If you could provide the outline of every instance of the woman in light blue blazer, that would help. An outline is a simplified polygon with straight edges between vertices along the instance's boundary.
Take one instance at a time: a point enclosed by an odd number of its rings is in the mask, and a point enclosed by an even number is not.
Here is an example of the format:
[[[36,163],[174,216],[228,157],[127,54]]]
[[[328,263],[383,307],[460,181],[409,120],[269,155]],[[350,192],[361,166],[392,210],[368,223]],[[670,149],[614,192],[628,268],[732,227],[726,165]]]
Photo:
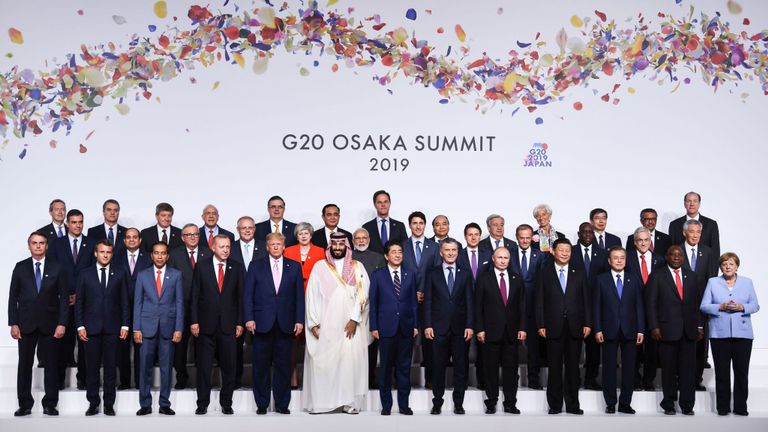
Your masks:
[[[737,415],[747,416],[748,374],[753,338],[751,315],[759,310],[759,305],[751,279],[736,274],[740,263],[739,257],[735,253],[727,252],[718,259],[722,276],[710,278],[706,287],[700,307],[701,311],[707,314],[709,318],[710,342],[714,359],[716,388],[716,408],[718,415],[727,415],[730,411],[730,400],[731,396],[730,377],[731,362],[733,365],[734,378],[733,399],[733,412]]]

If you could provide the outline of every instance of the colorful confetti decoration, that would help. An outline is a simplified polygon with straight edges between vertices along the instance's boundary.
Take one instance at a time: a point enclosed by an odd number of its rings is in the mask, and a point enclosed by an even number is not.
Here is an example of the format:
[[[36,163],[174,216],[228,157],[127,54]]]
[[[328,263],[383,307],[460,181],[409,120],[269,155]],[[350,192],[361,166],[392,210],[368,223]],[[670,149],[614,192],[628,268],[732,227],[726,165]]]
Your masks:
[[[9,36],[11,42],[17,44],[23,44],[24,41],[22,33],[18,29],[14,28],[9,28],[8,32]]]

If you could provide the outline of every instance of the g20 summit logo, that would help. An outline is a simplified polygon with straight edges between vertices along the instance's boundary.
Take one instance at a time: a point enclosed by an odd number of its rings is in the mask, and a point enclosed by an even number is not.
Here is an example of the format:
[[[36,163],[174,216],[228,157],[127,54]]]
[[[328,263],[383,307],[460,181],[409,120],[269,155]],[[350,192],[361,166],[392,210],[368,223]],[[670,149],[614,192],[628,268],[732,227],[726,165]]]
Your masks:
[[[524,167],[552,167],[552,162],[549,157],[547,153],[549,146],[545,143],[534,143],[524,161]]]

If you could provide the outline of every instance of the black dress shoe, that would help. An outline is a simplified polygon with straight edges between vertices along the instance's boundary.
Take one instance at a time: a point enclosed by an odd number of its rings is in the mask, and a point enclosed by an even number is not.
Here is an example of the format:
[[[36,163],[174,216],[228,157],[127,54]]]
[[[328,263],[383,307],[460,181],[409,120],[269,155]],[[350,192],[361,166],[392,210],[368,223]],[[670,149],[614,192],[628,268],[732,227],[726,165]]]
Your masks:
[[[152,413],[152,408],[150,407],[141,407],[136,413],[137,416],[143,416],[148,415]]]
[[[104,414],[108,416],[115,416],[116,414],[114,409],[113,406],[105,406],[104,410]]]
[[[175,385],[174,384],[174,389],[178,390],[182,390],[186,388],[186,382],[182,381],[177,381]]]
[[[91,405],[87,410],[85,413],[85,416],[93,416],[99,413],[98,405]]]
[[[697,384],[695,387],[695,391],[707,391],[706,387],[701,384]]]
[[[529,381],[528,388],[535,390],[541,390],[543,389],[542,385],[537,382],[533,383],[530,383]]]
[[[504,407],[504,411],[505,413],[516,414],[520,414],[520,411],[517,407],[513,405],[514,406],[506,406]]]
[[[160,414],[167,415],[175,415],[175,411],[169,407],[163,407],[161,406],[158,411]]]
[[[257,415],[266,415],[267,413],[267,408],[263,408],[259,407],[258,409],[257,407]]]
[[[441,407],[439,406],[433,405],[430,412],[431,415],[437,415],[441,414]]]
[[[683,415],[689,416],[693,416],[695,414],[693,409],[682,409],[681,411]]]
[[[486,406],[485,413],[486,414],[495,414],[497,410],[496,406]]]
[[[291,385],[291,390],[298,390],[299,388],[299,386],[297,385]]]
[[[288,408],[276,408],[275,411],[276,412],[280,414],[286,415],[290,414],[290,409]]]
[[[129,384],[122,384],[117,387],[117,390],[127,390],[131,388]]]
[[[399,408],[399,413],[403,415],[413,415],[413,411],[412,409],[408,407],[403,407],[405,408]]]
[[[19,417],[26,416],[31,414],[31,409],[29,408],[20,408],[14,412],[14,416]]]
[[[551,415],[556,415],[561,413],[562,411],[563,410],[558,410],[551,408],[548,410],[548,414]]]
[[[602,388],[597,382],[597,381],[593,379],[588,379],[590,380],[585,380],[584,387],[585,389],[590,390],[601,390]]]
[[[463,407],[461,406],[455,406],[453,410],[454,414],[459,415],[464,415],[465,413],[465,411]]]
[[[667,415],[676,415],[676,412],[674,408],[668,409],[665,408],[664,410],[664,414]]]
[[[618,410],[620,413],[629,414],[634,414],[637,412],[629,405],[624,405],[620,404],[618,408]]]
[[[58,410],[54,407],[44,407],[43,412],[44,415],[53,416],[58,416],[59,414]]]
[[[727,416],[729,413],[729,411],[725,410],[717,410],[717,415],[720,416]]]
[[[207,407],[197,407],[195,411],[195,415],[205,415],[207,412]]]
[[[225,406],[221,408],[221,410],[222,414],[227,415],[233,415],[234,413],[233,408],[230,406]]]
[[[749,415],[748,411],[744,410],[735,410],[732,412],[736,415],[741,416],[747,416]]]
[[[382,409],[381,411],[381,415],[383,416],[387,416],[391,415],[391,410],[389,409]]]
[[[86,384],[84,382],[78,381],[77,384],[77,389],[80,390],[86,390],[87,388]]]
[[[607,414],[614,414],[616,413],[616,409],[614,405],[608,405],[607,407],[606,405],[605,412]]]
[[[584,413],[585,412],[581,409],[579,408],[576,408],[572,409],[567,409],[566,412],[570,414],[577,415],[583,415]]]

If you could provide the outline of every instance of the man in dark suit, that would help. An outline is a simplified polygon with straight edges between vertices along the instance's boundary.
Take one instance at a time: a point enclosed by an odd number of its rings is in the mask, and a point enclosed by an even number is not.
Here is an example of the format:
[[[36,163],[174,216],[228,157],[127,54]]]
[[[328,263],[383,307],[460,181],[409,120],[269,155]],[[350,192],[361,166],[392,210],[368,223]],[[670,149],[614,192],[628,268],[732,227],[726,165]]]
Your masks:
[[[156,207],[155,213],[157,224],[146,228],[141,231],[140,235],[145,252],[150,253],[152,244],[161,241],[169,245],[169,249],[171,250],[182,245],[181,233],[180,229],[172,225],[172,221],[174,213],[173,207],[169,203],[161,202]]]
[[[696,341],[702,339],[704,331],[699,310],[699,296],[696,275],[692,272],[681,267],[685,258],[685,254],[679,245],[671,245],[665,258],[668,265],[667,269],[661,269],[651,275],[645,290],[645,303],[647,326],[650,330],[652,338],[659,343],[659,353],[662,375],[663,398],[660,405],[666,415],[676,414],[674,405],[679,393],[679,404],[683,415],[692,415],[695,402],[695,370],[692,366],[696,360]]]
[[[644,225],[636,229],[634,233],[634,248],[632,252],[627,252],[626,273],[642,284],[643,292],[652,273],[665,267],[664,257],[650,251],[651,237],[650,232]],[[658,364],[658,343],[651,338],[645,336],[641,347],[637,349],[636,369],[634,380],[635,391],[641,388],[648,391],[655,391],[654,385]],[[643,373],[641,378],[639,371],[641,361],[643,365]],[[642,329],[646,336],[648,335],[648,328]]]
[[[670,236],[656,229],[658,217],[656,210],[652,208],[644,208],[640,214],[640,219],[641,225],[649,231],[650,237],[650,243],[649,250],[663,259],[667,249],[672,244]],[[626,250],[628,257],[634,252],[635,248],[634,240],[634,235],[630,234],[627,238],[626,245]]]
[[[266,238],[269,233],[280,233],[285,237],[285,247],[293,246],[298,243],[294,232],[296,227],[295,223],[288,221],[284,219],[285,205],[285,201],[279,196],[272,196],[268,201],[268,205],[267,209],[269,214],[269,219],[261,222],[256,225],[256,239],[262,241],[266,241]]]
[[[187,366],[190,335],[191,315],[190,307],[192,298],[192,290],[193,274],[198,262],[211,257],[212,253],[208,248],[202,245],[199,241],[200,236],[198,227],[194,224],[188,223],[181,229],[183,245],[171,250],[168,259],[168,266],[181,272],[182,278],[185,323],[182,333],[182,338],[180,342],[174,345],[174,354],[173,361],[176,377],[175,389],[180,390],[186,387],[189,375]]]
[[[569,264],[572,248],[568,239],[558,239],[553,245],[553,262],[549,262],[542,268],[537,283],[536,316],[539,336],[546,338],[547,347],[548,369],[547,399],[549,406],[549,414],[558,414],[562,412],[563,397],[565,398],[566,412],[579,415],[583,414],[578,398],[579,384],[579,363],[582,341],[591,333],[592,321],[592,305],[588,280],[584,270]],[[563,366],[565,366],[565,374],[563,377]]]
[[[152,401],[151,388],[155,357],[157,355],[161,381],[159,396],[159,414],[176,415],[170,406],[171,372],[173,352],[172,343],[180,343],[182,336],[182,329],[184,325],[184,299],[181,272],[166,265],[168,258],[168,245],[163,242],[156,242],[151,248],[152,267],[140,271],[137,276],[135,291],[133,327],[133,337],[136,343],[141,344],[140,397],[140,408],[136,414],[142,416],[152,414]]]
[[[606,210],[601,208],[596,208],[590,211],[590,222],[594,231],[595,242],[597,246],[606,251],[612,247],[617,246],[621,246],[621,242],[619,237],[605,231],[606,228],[608,215]]]
[[[235,240],[234,234],[218,225],[219,219],[219,213],[217,208],[213,204],[208,204],[203,210],[202,216],[201,216],[204,223],[199,229],[200,235],[203,242],[209,249],[212,249],[213,239],[216,235],[221,234],[226,235],[230,240],[230,245],[231,247]]]
[[[128,277],[128,295],[129,323],[132,331],[133,309],[136,279],[139,272],[152,266],[152,261],[149,253],[144,252],[141,248],[141,240],[139,230],[135,228],[126,228],[123,243],[124,247],[114,254],[113,262],[116,267],[121,268]],[[140,346],[134,342],[132,337],[118,341],[117,366],[120,376],[120,384],[117,390],[125,390],[131,388],[131,347],[133,347],[133,360],[134,388],[139,389],[140,353]]]
[[[63,237],[67,234],[68,230],[65,223],[66,209],[66,205],[64,201],[60,199],[53,199],[49,205],[49,212],[52,221],[51,223],[40,228],[36,231],[45,233],[48,240],[48,246],[50,247],[55,239]]]
[[[696,192],[688,192],[684,197],[684,203],[686,210],[686,215],[680,217],[670,222],[668,231],[671,238],[671,244],[682,244],[684,240],[683,230],[683,226],[686,221],[692,219],[698,220],[702,224],[701,243],[712,249],[713,255],[719,258],[720,254],[720,247],[719,230],[717,222],[700,214],[699,212],[701,200],[701,196]]]
[[[300,335],[303,331],[305,318],[305,302],[301,264],[282,256],[285,248],[284,237],[279,233],[269,233],[267,237],[268,256],[253,262],[248,272],[244,289],[243,305],[246,328],[253,336],[253,392],[259,416],[266,414],[270,399],[270,386],[274,396],[275,404],[275,411],[281,414],[290,414],[289,406],[291,397],[290,378],[290,362],[292,338]],[[270,370],[274,371],[270,377]]]
[[[418,334],[418,305],[416,295],[416,279],[413,271],[402,267],[403,257],[403,246],[391,241],[385,245],[385,256],[388,266],[374,272],[371,282],[369,294],[370,314],[370,330],[374,339],[380,341],[379,392],[382,405],[381,415],[390,415],[393,402],[391,392],[393,367],[397,383],[399,413],[412,416],[413,412],[409,405],[410,383],[410,373],[414,339]]]
[[[439,244],[439,242],[448,237],[449,237],[450,224],[447,216],[441,214],[434,217],[432,223],[433,231],[434,235],[430,239]],[[459,247],[461,250],[461,243]]]
[[[94,244],[86,236],[82,235],[83,227],[83,213],[77,209],[72,209],[67,214],[68,235],[54,241],[50,254],[61,266],[61,270],[65,273],[68,286],[69,298],[69,320],[66,332],[59,345],[59,381],[60,389],[64,388],[66,367],[77,364],[77,389],[86,390],[86,359],[82,342],[77,343],[78,351],[76,364],[74,357],[74,351],[77,340],[76,336],[74,306],[76,299],[76,281],[82,271],[90,267],[94,261]]]
[[[492,252],[498,247],[505,246],[508,250],[517,245],[514,241],[505,237],[504,235],[505,231],[504,225],[505,221],[503,217],[497,214],[491,214],[486,218],[486,222],[489,233],[489,236],[481,241],[479,245],[480,249]]]
[[[205,415],[210,402],[211,378],[214,356],[218,359],[222,383],[219,397],[222,413],[226,415],[233,415],[232,400],[235,384],[236,362],[236,340],[243,332],[243,314],[242,303],[244,276],[241,266],[228,260],[231,247],[230,239],[225,233],[215,235],[213,242],[213,256],[200,261],[193,275],[190,327],[191,333],[197,339],[197,408],[194,414]]]
[[[587,282],[590,289],[590,294],[594,294],[597,276],[610,270],[607,252],[596,243],[593,223],[585,222],[579,226],[578,237],[579,241],[573,248],[570,260],[571,266],[584,271],[587,277]],[[596,341],[593,333],[584,339],[585,347],[584,382],[584,388],[591,390],[601,390],[600,385],[596,382],[600,366],[600,346]],[[600,219],[599,215],[595,217]]]
[[[702,223],[694,219],[684,222],[683,229],[685,241],[683,245],[685,258],[683,262],[683,268],[691,271],[697,276],[699,299],[703,296],[707,284],[710,278],[718,276],[718,266],[719,256],[714,255],[712,249],[701,243]],[[708,352],[708,321],[707,316],[703,314],[702,321],[705,336],[697,342],[696,351],[696,391],[707,391],[703,384],[703,371],[707,362]]]
[[[353,237],[351,233],[343,229],[338,226],[340,217],[340,208],[335,204],[326,204],[322,210],[321,216],[325,226],[321,229],[315,230],[311,239],[311,243],[323,249],[328,247],[330,235],[335,232],[340,232],[344,234],[352,245],[353,243]]]
[[[449,358],[453,360],[454,389],[452,394],[455,414],[464,414],[463,401],[467,386],[468,358],[468,345],[474,334],[473,326],[474,320],[472,281],[471,274],[456,267],[456,260],[458,256],[458,241],[450,238],[442,241],[440,247],[441,265],[433,268],[426,274],[424,286],[424,306],[423,319],[424,335],[427,340],[433,341],[432,345],[434,358],[432,383],[433,391],[433,404],[430,414],[440,414],[445,390],[445,373]]]
[[[522,224],[516,228],[517,246],[509,250],[510,256],[509,268],[511,272],[520,276],[525,290],[524,298],[525,302],[526,325],[521,329],[527,333],[525,341],[527,352],[527,380],[529,388],[541,390],[540,375],[540,365],[545,344],[544,340],[538,336],[535,315],[536,283],[541,265],[549,254],[541,252],[532,242],[533,234],[533,229],[530,225]]]
[[[478,341],[482,344],[486,387],[486,414],[495,414],[499,391],[498,372],[501,365],[504,397],[503,405],[505,413],[520,414],[519,410],[516,406],[518,382],[518,350],[520,342],[526,339],[525,289],[520,275],[509,271],[510,253],[505,247],[499,247],[494,251],[492,259],[494,266],[493,270],[481,274],[474,286],[474,322]]]
[[[121,268],[111,265],[113,249],[112,243],[107,238],[96,242],[95,251],[96,263],[81,273],[76,286],[77,298],[75,308],[75,321],[79,339],[84,343],[87,360],[87,399],[90,405],[84,415],[92,416],[98,413],[101,400],[99,392],[101,369],[103,364],[104,386],[104,413],[109,416],[115,416],[114,404],[116,397],[116,356],[118,339],[127,340],[129,328],[128,278]]]
[[[391,218],[389,214],[391,203],[391,198],[389,193],[383,190],[378,190],[373,195],[373,203],[376,209],[377,216],[362,226],[368,231],[370,238],[369,250],[384,254],[384,244],[391,240],[397,243],[401,243],[406,239],[407,235],[405,225],[401,222]]]
[[[602,353],[603,367],[602,371],[603,393],[606,404],[605,413],[615,414],[617,400],[616,391],[617,349],[621,349],[622,382],[618,410],[623,413],[634,414],[631,404],[633,391],[636,354],[636,345],[641,345],[644,339],[645,325],[643,294],[641,281],[624,271],[626,266],[626,251],[620,246],[614,246],[609,251],[609,262],[611,270],[598,276],[593,300],[594,320],[594,331],[597,342],[602,344]]]
[[[44,381],[45,395],[42,401],[45,415],[58,415],[57,408],[59,387],[58,342],[64,336],[69,314],[68,302],[69,294],[65,273],[57,262],[51,258],[45,258],[48,249],[47,232],[32,232],[28,238],[28,247],[32,256],[17,263],[12,273],[9,292],[8,313],[8,323],[11,328],[11,337],[18,342],[17,392],[19,408],[14,414],[16,417],[29,415],[34,402],[31,391],[33,364],[36,346],[44,366]]]
[[[120,209],[119,202],[113,199],[109,199],[104,202],[102,207],[104,219],[104,223],[88,228],[87,237],[94,242],[107,239],[113,246],[115,254],[122,246],[126,228],[118,224]]]

